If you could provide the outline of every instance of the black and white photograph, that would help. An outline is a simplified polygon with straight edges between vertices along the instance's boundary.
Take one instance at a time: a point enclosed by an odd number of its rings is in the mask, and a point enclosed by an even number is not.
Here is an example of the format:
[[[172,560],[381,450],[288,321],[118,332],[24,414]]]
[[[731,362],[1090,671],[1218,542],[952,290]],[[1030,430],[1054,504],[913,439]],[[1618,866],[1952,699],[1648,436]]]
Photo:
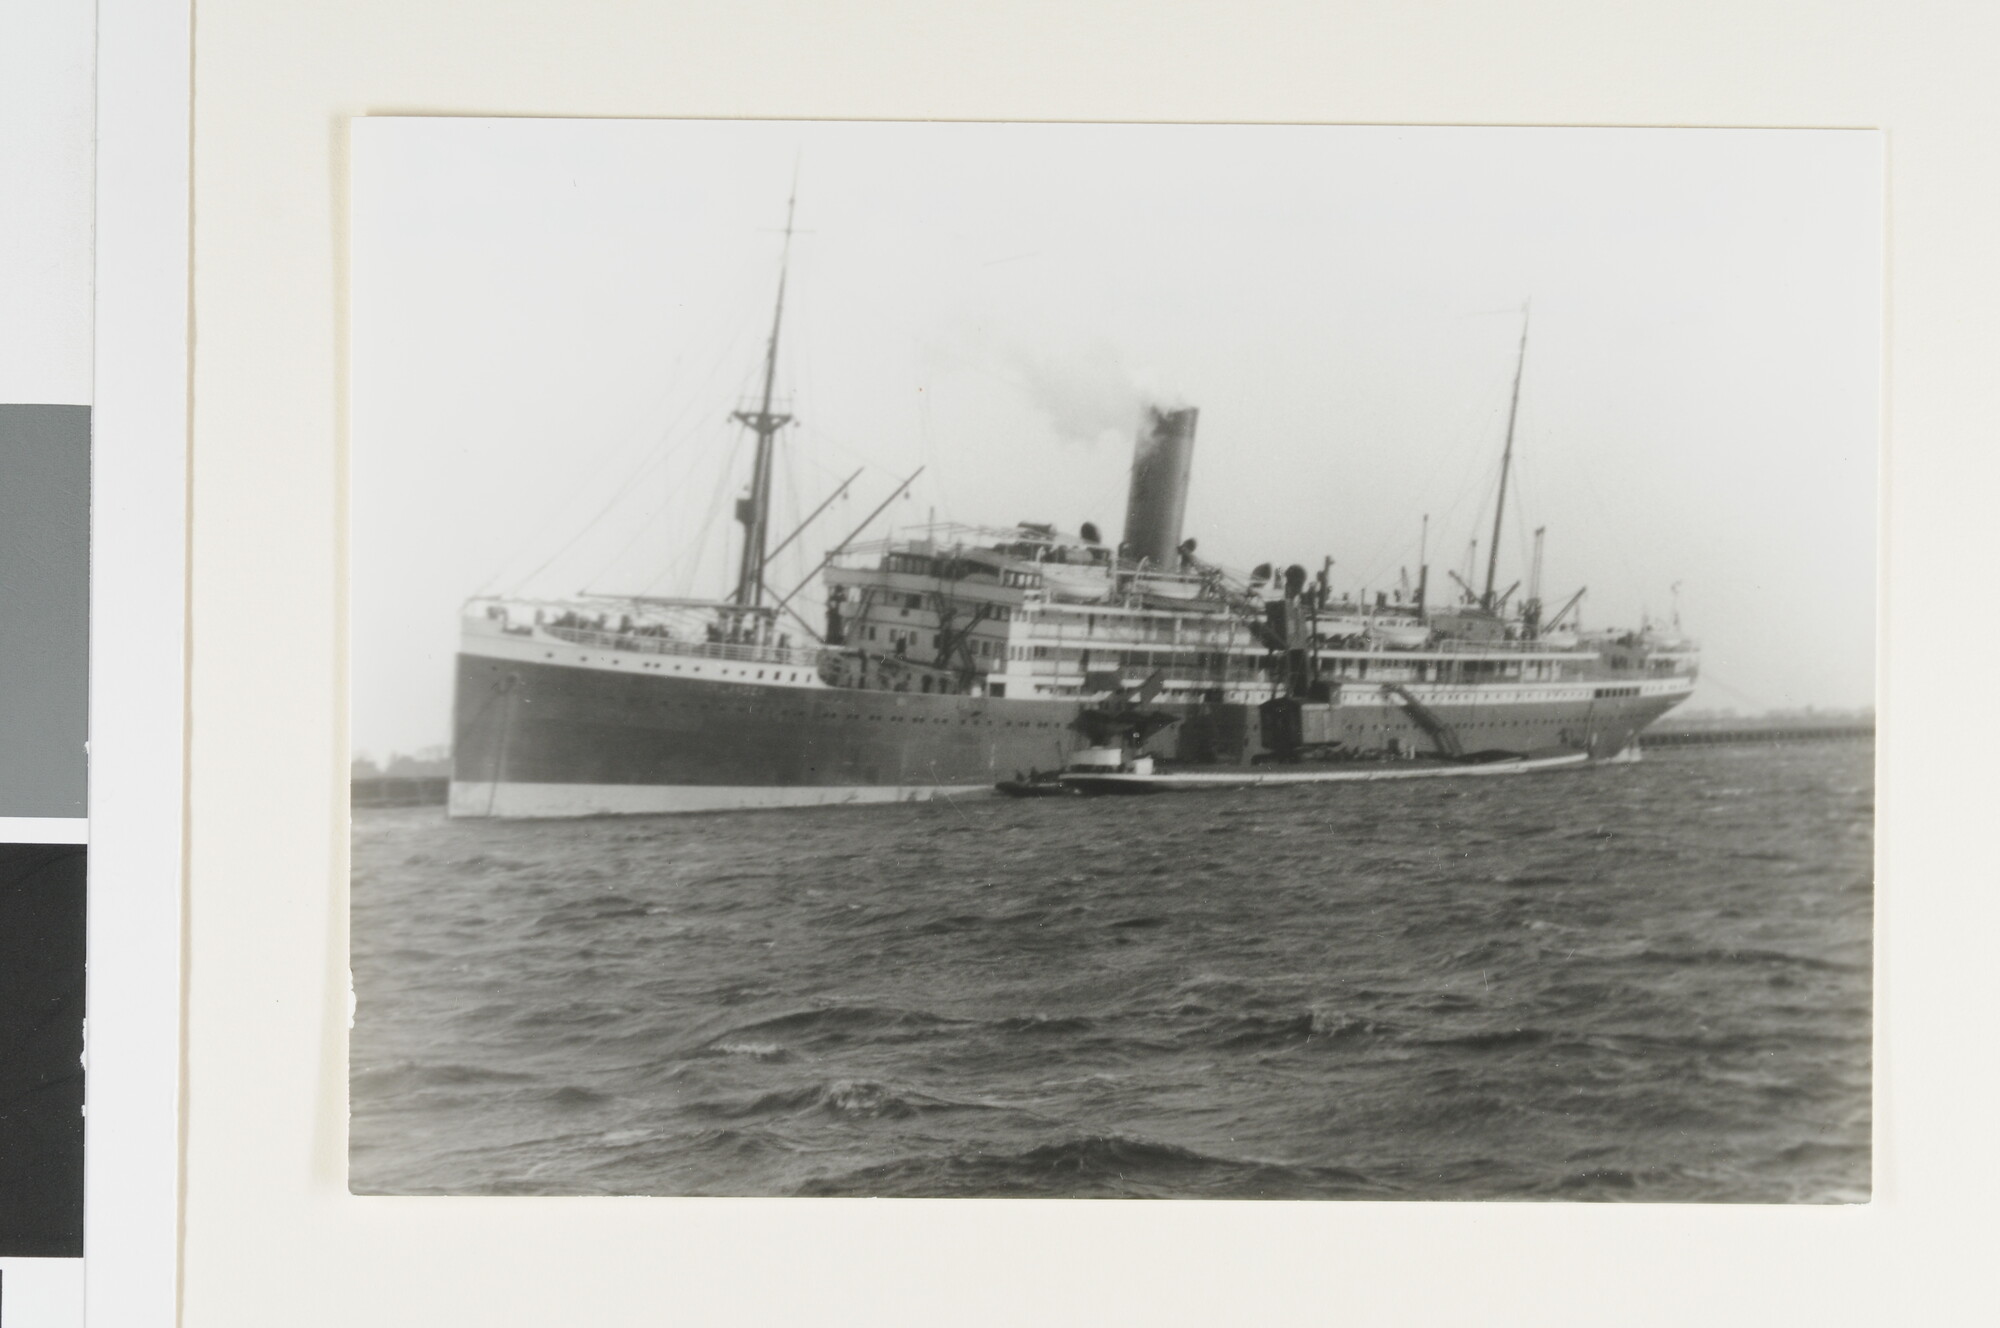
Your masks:
[[[348,458],[350,1190],[369,1195],[810,1196],[1863,1203],[1871,1198],[1877,489],[1882,404],[1883,142],[1873,131],[384,118],[352,125]]]

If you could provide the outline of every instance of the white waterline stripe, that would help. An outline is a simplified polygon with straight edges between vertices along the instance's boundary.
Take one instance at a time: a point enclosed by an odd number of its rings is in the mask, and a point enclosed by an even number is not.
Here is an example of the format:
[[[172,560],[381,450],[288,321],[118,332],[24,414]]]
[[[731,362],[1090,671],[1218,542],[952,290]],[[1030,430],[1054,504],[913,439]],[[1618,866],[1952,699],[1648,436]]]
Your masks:
[[[449,815],[466,818],[551,818],[605,815],[672,814],[726,810],[872,804],[989,797],[998,793],[992,785],[840,786],[618,785],[582,784],[461,782],[450,784]]]

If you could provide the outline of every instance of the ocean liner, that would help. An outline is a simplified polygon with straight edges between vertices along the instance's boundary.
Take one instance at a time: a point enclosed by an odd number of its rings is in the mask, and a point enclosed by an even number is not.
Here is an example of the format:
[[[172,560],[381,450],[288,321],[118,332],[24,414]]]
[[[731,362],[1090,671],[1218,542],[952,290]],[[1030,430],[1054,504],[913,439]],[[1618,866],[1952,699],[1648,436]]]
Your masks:
[[[1072,534],[1041,523],[996,530],[935,523],[861,543],[886,502],[815,569],[825,609],[810,622],[795,605],[803,585],[778,595],[765,582],[774,552],[770,529],[774,444],[791,418],[773,402],[786,279],[782,262],[759,399],[732,416],[756,437],[732,594],[721,600],[596,595],[565,601],[477,598],[464,607],[456,669],[451,815],[463,817],[550,817],[896,801],[987,791],[1119,746],[1160,770],[1212,771],[1268,765],[1467,763],[1523,758],[1630,759],[1640,731],[1693,690],[1699,651],[1676,632],[1579,629],[1581,589],[1553,609],[1542,602],[1540,529],[1526,585],[1496,589],[1497,556],[1528,342],[1524,317],[1483,586],[1470,563],[1451,594],[1436,594],[1423,558],[1414,586],[1365,598],[1335,592],[1327,565],[1228,570],[1203,560],[1182,529],[1198,411],[1149,408],[1137,434],[1122,540],[1111,545],[1088,523]]]

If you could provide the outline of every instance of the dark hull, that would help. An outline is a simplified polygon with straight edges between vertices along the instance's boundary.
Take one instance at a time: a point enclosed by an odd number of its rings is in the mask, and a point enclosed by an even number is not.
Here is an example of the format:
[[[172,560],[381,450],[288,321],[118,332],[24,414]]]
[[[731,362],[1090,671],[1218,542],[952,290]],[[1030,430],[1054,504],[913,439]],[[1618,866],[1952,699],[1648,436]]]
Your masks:
[[[454,815],[565,815],[894,800],[991,787],[1020,773],[1060,768],[1085,740],[1072,726],[1082,706],[1078,701],[1001,698],[717,682],[461,654],[458,659],[452,809]],[[1561,747],[1606,759],[1623,751],[1637,732],[1680,699],[1677,694],[1590,700],[1436,706],[1467,748],[1526,752]],[[1249,763],[1262,754],[1254,706],[1220,704],[1173,707],[1183,718],[1150,745],[1163,758],[1208,764]],[[1341,707],[1342,740],[1355,750],[1430,751],[1434,743],[1405,710],[1376,701]]]

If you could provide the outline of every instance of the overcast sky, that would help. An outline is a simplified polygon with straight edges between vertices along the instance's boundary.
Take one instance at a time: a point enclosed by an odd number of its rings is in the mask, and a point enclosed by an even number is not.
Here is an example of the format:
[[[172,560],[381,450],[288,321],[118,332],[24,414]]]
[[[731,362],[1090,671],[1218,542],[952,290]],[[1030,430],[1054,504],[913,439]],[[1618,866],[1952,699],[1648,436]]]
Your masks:
[[[1486,540],[1525,302],[1533,306],[1499,583],[1525,576],[1531,529],[1547,526],[1546,600],[1587,585],[1585,626],[1626,625],[1673,612],[1705,648],[1698,707],[1852,707],[1872,702],[1882,223],[1880,137],[1869,132],[738,123],[439,119],[366,119],[355,131],[352,494],[354,746],[360,756],[446,743],[458,606],[475,592],[722,594],[737,550],[729,501],[747,480],[749,444],[727,417],[756,387],[776,288],[787,191],[797,170],[798,205],[778,383],[800,423],[783,435],[774,524],[780,537],[852,470],[863,475],[781,562],[772,582],[788,587],[918,465],[926,474],[882,522],[1095,522],[1116,539],[1138,411],[1147,400],[1200,407],[1187,526],[1207,557],[1232,566],[1334,558],[1338,588],[1388,588],[1415,563],[1426,512],[1434,583]]]

